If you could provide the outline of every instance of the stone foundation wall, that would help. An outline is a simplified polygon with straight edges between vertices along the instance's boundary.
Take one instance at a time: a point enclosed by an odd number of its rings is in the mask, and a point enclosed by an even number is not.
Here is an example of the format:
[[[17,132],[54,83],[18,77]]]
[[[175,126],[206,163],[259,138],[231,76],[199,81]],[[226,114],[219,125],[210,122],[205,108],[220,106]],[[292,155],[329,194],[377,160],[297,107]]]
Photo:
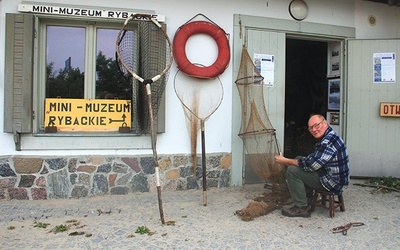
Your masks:
[[[153,156],[116,157],[112,156],[59,157],[55,158],[45,157],[24,157],[16,156],[0,158],[0,199],[38,200],[64,198],[77,198],[108,194],[115,195],[126,194],[130,192],[147,192],[156,191],[156,180]],[[159,169],[161,186],[162,190],[177,190],[202,189],[202,175],[201,158],[197,158],[196,173],[192,165],[191,155],[168,155],[159,157]],[[231,154],[219,153],[207,155],[206,165],[207,177],[207,187],[229,187],[231,180]]]

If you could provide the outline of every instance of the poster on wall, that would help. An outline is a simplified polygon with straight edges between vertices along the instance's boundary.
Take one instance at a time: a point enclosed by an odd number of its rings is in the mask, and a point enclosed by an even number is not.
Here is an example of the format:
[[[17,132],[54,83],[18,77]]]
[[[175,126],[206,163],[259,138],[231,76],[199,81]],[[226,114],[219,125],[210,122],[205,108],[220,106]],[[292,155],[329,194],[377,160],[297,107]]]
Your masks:
[[[332,42],[328,44],[328,69],[328,75],[333,76],[339,76],[340,74],[340,43],[338,42]]]
[[[255,53],[253,56],[253,60],[254,64],[260,73],[264,78],[264,80],[258,85],[262,85],[270,87],[274,86],[274,55],[263,54],[259,54]]]
[[[331,78],[333,79],[328,79],[328,110],[339,110],[340,108],[340,78]]]
[[[339,128],[340,122],[340,113],[336,111],[328,111],[326,114],[326,118],[329,124],[336,133],[340,134],[340,126]]]
[[[340,117],[340,116],[338,112],[329,112],[329,124],[332,125],[339,125],[340,119],[339,121]]]
[[[373,56],[373,65],[374,79],[374,83],[394,83],[396,80],[396,69],[395,52],[392,52],[388,53],[374,53]]]

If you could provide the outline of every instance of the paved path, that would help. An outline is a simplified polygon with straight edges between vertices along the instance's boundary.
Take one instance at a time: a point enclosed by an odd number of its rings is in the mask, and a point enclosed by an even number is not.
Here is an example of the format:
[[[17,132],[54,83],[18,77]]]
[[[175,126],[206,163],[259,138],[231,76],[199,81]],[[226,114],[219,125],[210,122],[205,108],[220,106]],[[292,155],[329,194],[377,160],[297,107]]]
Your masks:
[[[249,222],[243,221],[233,213],[247,206],[253,196],[262,194],[265,190],[261,184],[220,189],[210,189],[207,193],[208,202],[206,207],[202,205],[202,190],[162,192],[165,221],[175,225],[161,225],[156,193],[138,193],[119,196],[108,196],[78,199],[50,200],[32,201],[0,200],[0,249],[364,249],[400,249],[400,211],[399,206],[400,194],[395,192],[386,194],[371,193],[371,189],[350,184],[344,195],[346,212],[337,211],[334,218],[329,218],[327,210],[318,207],[310,218],[288,218],[281,215],[278,210]],[[344,225],[350,222],[364,222],[365,226],[349,228],[347,236],[338,233],[334,234],[330,230],[335,227]],[[151,230],[151,235],[142,235],[135,233],[139,226],[144,226]],[[54,233],[50,231],[61,224],[71,227],[66,232]],[[46,228],[35,227],[38,223],[49,224]],[[72,232],[83,233],[83,235],[69,236]],[[361,182],[352,179],[352,183]]]

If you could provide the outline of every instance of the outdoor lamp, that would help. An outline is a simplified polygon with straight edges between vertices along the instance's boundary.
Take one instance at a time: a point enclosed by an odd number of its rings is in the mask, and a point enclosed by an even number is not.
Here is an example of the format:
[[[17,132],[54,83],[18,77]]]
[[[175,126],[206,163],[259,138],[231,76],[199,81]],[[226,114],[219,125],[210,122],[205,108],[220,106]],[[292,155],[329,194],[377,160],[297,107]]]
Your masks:
[[[293,19],[300,21],[304,20],[307,17],[308,13],[308,7],[306,3],[302,0],[292,0],[289,5],[289,12]]]

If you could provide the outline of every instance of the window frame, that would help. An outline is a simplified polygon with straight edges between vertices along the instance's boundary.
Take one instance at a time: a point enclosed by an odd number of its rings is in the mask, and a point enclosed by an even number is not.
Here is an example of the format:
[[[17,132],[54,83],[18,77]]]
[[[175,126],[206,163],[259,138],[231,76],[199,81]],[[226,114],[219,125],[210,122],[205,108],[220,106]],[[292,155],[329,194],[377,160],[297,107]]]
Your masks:
[[[37,121],[34,121],[34,133],[39,135],[44,133],[42,121],[44,121],[44,113],[39,111],[44,109],[44,104],[41,100],[45,100],[45,84],[40,84],[45,82],[46,72],[45,73],[46,51],[46,27],[50,25],[55,26],[82,27],[86,28],[85,43],[85,54],[84,99],[95,99],[96,95],[96,75],[97,37],[97,29],[116,29],[119,31],[125,19],[100,20],[96,19],[76,17],[59,17],[35,15],[37,27],[36,27],[38,39],[34,39],[36,44],[34,54],[35,60],[38,67],[34,69],[38,74],[34,81],[34,89],[38,91],[33,97],[35,102],[37,96],[37,101],[34,106],[38,112],[34,111],[37,117]],[[158,132],[161,133],[165,132],[165,94],[161,101],[158,117]],[[99,135],[108,134],[113,134],[113,132],[103,132]],[[80,132],[70,132],[70,133],[75,135]],[[84,134],[97,132],[81,132]],[[131,132],[135,136],[141,135]]]
[[[151,138],[149,134],[124,133],[112,132],[69,132],[45,133],[41,127],[44,122],[45,79],[46,73],[46,55],[45,51],[46,47],[46,25],[53,25],[72,26],[85,27],[87,30],[86,34],[85,57],[85,89],[84,98],[95,98],[96,66],[96,39],[88,39],[89,36],[96,37],[96,32],[98,28],[115,28],[119,30],[125,20],[123,19],[100,19],[76,17],[67,17],[50,15],[34,14],[18,14],[24,16],[32,15],[34,19],[33,36],[32,43],[33,41],[32,86],[32,111],[33,115],[31,132],[18,131],[18,129],[13,129],[16,150],[67,150],[97,149],[108,150],[151,149]],[[158,133],[165,133],[165,91],[160,106],[158,120]]]
[[[37,67],[34,72],[38,73],[34,81],[34,87],[37,91],[34,95],[34,101],[37,100],[35,107],[37,107],[35,113],[37,118],[34,124],[34,133],[40,134],[44,132],[44,112],[40,112],[44,109],[46,73],[46,48],[47,26],[81,27],[85,29],[85,55],[84,96],[85,99],[95,99],[96,69],[96,51],[97,53],[96,41],[97,29],[106,28],[110,28],[119,30],[122,25],[121,21],[119,22],[91,21],[82,20],[82,18],[71,18],[67,19],[63,18],[42,18],[38,15],[36,19],[37,27],[36,26],[37,36],[34,54],[37,55]],[[76,134],[76,132],[71,132],[72,134]]]

